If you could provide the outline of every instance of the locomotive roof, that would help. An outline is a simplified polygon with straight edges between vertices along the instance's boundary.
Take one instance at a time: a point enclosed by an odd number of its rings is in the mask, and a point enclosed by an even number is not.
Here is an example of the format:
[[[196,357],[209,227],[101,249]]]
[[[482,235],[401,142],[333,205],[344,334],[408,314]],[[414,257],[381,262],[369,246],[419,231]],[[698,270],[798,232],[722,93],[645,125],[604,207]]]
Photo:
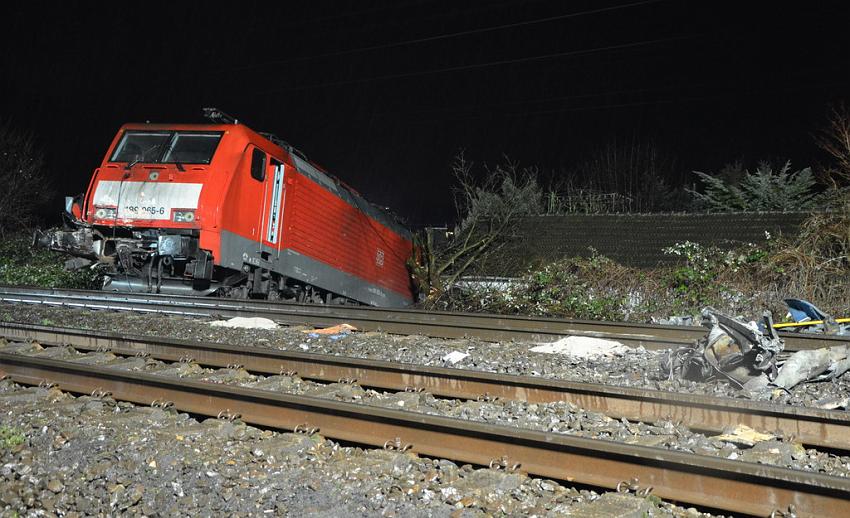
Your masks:
[[[311,161],[301,152],[275,137],[255,131],[242,123],[228,124],[139,123],[127,123],[121,126],[120,131],[129,130],[214,131],[231,131],[235,129],[243,131],[253,139],[261,140],[273,147],[279,156],[288,155],[298,171],[336,194],[350,204],[406,238],[411,239],[410,231],[401,224],[393,214],[370,202],[364,198],[354,189],[319,165]]]

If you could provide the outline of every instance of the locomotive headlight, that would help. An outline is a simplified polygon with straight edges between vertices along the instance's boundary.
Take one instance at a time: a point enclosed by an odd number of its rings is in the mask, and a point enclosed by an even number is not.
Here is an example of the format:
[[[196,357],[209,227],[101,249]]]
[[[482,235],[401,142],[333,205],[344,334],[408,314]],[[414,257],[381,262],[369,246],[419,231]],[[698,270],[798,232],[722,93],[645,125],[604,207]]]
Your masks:
[[[194,211],[174,211],[173,216],[173,221],[178,222],[193,222],[195,219],[195,215]]]
[[[94,214],[95,218],[103,220],[108,219],[115,219],[117,215],[117,209],[113,207],[97,207]]]

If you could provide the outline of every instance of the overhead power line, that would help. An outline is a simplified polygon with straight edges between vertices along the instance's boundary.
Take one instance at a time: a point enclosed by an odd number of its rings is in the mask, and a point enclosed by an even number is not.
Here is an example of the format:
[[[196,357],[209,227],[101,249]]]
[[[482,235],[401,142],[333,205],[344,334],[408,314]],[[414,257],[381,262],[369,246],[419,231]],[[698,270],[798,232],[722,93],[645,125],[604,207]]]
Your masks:
[[[425,43],[475,34],[479,34],[532,25],[603,13],[657,3],[664,0],[644,0],[638,2],[559,15],[512,23],[486,27],[405,40],[383,44],[333,51],[307,56],[294,57],[280,60],[271,60],[227,69],[224,71],[239,71],[268,66],[301,62],[332,57],[336,57],[368,52],[385,49]]]
[[[742,97],[763,96],[767,94],[787,93],[810,89],[838,87],[850,85],[849,81],[831,81],[829,82],[795,84],[772,88],[761,88],[744,91],[738,91],[716,92],[711,94],[671,97],[658,99],[627,102],[617,102],[579,106],[572,106],[538,110],[509,112],[501,110],[497,110],[471,115],[461,115],[438,118],[423,118],[417,115],[409,124],[425,124],[438,122],[495,118],[510,118],[514,117],[527,118],[539,116],[577,112],[609,110],[638,107],[672,104],[686,104],[696,102],[703,102],[734,97]],[[402,112],[387,112],[376,115],[383,117],[410,115]],[[586,97],[582,95],[574,98]],[[564,99],[572,97],[566,95]]]
[[[614,45],[569,51],[478,63],[441,68],[407,72],[332,82],[321,83],[260,91],[253,94],[260,95],[290,91],[295,91],[380,81],[462,71],[512,64],[599,53],[603,52],[636,48],[674,41],[680,41],[697,37],[692,35],[640,41]]]

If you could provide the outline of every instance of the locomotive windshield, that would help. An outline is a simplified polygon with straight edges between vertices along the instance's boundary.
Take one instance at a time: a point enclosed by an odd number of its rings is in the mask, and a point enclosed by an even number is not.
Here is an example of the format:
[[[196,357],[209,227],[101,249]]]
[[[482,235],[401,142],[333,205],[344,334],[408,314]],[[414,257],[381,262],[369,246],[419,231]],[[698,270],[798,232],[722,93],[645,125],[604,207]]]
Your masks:
[[[114,162],[202,164],[210,164],[223,132],[176,131],[139,131],[131,130],[124,133],[110,160]]]

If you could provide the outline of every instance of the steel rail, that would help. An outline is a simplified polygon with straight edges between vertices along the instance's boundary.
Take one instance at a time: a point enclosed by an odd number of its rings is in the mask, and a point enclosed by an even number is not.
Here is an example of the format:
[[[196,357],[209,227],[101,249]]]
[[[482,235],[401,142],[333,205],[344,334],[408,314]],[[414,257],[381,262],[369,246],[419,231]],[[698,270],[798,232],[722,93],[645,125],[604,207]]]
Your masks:
[[[0,336],[13,340],[31,340],[45,344],[70,345],[82,351],[109,350],[118,355],[148,354],[155,359],[177,361],[189,357],[202,365],[221,368],[237,364],[255,373],[274,374],[293,372],[305,379],[334,382],[343,379],[356,379],[362,386],[398,391],[410,389],[425,390],[437,396],[477,400],[483,396],[538,403],[567,401],[589,411],[597,411],[612,417],[647,422],[666,420],[678,421],[695,430],[712,433],[741,424],[763,431],[777,431],[804,444],[838,450],[850,450],[850,412],[772,404],[763,402],[580,382],[400,363],[348,357],[211,343],[193,342],[22,324],[0,323]]]
[[[691,340],[657,337],[647,334],[633,334],[565,326],[555,321],[522,317],[380,308],[360,306],[323,305],[166,295],[120,293],[95,291],[0,287],[0,301],[77,308],[119,310],[174,315],[216,317],[261,316],[290,325],[306,324],[320,327],[346,322],[366,331],[381,331],[398,334],[419,334],[443,338],[459,338],[471,336],[494,341],[518,340],[537,341],[553,341],[568,334],[613,339],[632,345],[655,349],[678,347],[688,344]]]
[[[98,309],[125,310],[191,316],[263,316],[284,323],[323,326],[346,322],[368,331],[376,330],[401,334],[422,334],[434,337],[453,338],[472,336],[487,340],[550,341],[567,335],[596,337],[616,340],[626,344],[654,349],[677,347],[689,344],[705,335],[703,327],[606,322],[470,313],[432,312],[418,310],[377,308],[358,306],[337,306],[183,296],[0,286],[0,301]],[[823,348],[850,342],[847,337],[780,332],[788,351]]]
[[[238,413],[246,423],[285,429],[317,427],[322,436],[367,445],[410,444],[412,452],[485,466],[497,459],[520,464],[522,470],[534,475],[606,488],[615,488],[624,480],[637,478],[640,484],[653,487],[658,497],[734,512],[763,515],[794,505],[800,513],[815,516],[850,516],[850,480],[841,477],[594,439],[589,439],[376,407],[218,384],[123,371],[63,361],[0,353],[0,370],[17,382],[29,385],[53,382],[62,390],[82,394],[109,391],[115,399],[144,404],[157,400],[171,402],[181,411],[210,416]]]

